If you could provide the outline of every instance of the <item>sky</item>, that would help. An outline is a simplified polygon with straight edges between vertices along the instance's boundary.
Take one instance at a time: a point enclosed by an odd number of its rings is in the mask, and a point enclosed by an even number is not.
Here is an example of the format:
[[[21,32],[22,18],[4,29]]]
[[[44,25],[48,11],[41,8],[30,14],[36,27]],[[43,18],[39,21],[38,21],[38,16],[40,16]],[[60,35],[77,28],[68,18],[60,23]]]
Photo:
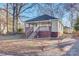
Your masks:
[[[24,13],[22,14],[25,15],[29,16],[29,18],[25,19],[24,17],[24,21],[25,20],[31,19],[37,17],[39,15],[37,13],[39,12],[34,10],[38,8],[35,8],[37,7],[33,8],[30,10],[28,8],[27,12],[30,11],[32,11],[32,13],[26,13],[28,14]],[[62,21],[64,25],[65,26],[70,27],[71,25],[69,19],[69,13],[65,13],[64,18],[63,16]],[[63,12],[64,12],[64,11],[63,10]]]
[[[68,13],[63,16],[66,16],[61,19],[64,21],[62,21],[64,25],[70,27],[71,25],[69,20],[69,16]]]
[[[38,7],[34,7],[36,8],[26,9],[28,10],[21,14],[22,15],[27,17],[28,18],[21,17],[21,21],[29,20],[30,19],[34,18],[38,16],[38,12],[34,10]],[[69,20],[69,13],[66,13],[62,19],[63,24],[66,26],[70,27],[71,26]],[[0,3],[0,8],[4,8],[4,5],[6,4]],[[29,10],[30,13],[28,13]]]

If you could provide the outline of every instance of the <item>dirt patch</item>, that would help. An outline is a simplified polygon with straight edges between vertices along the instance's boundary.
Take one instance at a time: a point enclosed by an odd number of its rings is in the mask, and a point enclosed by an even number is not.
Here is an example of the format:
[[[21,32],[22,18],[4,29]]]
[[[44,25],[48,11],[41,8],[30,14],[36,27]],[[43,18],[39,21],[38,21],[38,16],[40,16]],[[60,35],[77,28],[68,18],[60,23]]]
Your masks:
[[[33,53],[34,52],[38,52],[42,50],[42,48],[45,48],[52,44],[52,41],[46,40],[33,40],[29,41],[23,40],[3,40],[1,41],[0,42],[0,53],[3,53],[13,55],[23,55],[23,52],[25,54],[26,52],[26,55],[29,51],[29,53],[32,52]]]
[[[73,43],[74,41],[75,43],[74,39],[67,38],[63,40],[62,43],[61,48],[64,50],[60,50],[57,46],[58,44],[58,40],[48,40],[50,39],[42,40],[35,40],[37,39],[29,40],[22,40],[24,39],[17,40],[19,39],[15,40],[17,39],[11,40],[12,39],[8,40],[1,40],[0,43],[0,54],[3,55],[11,55],[18,56],[16,55],[21,56],[27,56],[25,55],[30,56],[51,56],[55,55],[53,56],[60,55],[64,55],[70,48],[68,50],[68,47],[71,47]]]

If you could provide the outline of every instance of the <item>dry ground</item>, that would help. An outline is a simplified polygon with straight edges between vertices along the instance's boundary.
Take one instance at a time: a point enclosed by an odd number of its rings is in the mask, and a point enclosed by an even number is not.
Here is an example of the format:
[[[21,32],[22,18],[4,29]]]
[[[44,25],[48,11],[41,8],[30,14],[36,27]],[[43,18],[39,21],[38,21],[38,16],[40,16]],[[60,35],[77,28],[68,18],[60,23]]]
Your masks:
[[[29,41],[25,40],[3,40],[1,41],[0,42],[0,53],[10,55],[24,55],[28,54],[29,56],[29,52],[31,56],[32,54],[30,53],[33,53],[37,55],[39,55],[35,53],[39,52],[43,52],[42,51],[43,46],[45,51],[45,47],[46,48],[52,44],[52,41],[50,40],[33,40]]]
[[[1,56],[6,55],[13,55],[18,56],[16,55],[21,56],[54,56],[61,55],[65,55],[68,50],[69,52],[69,49],[74,45],[72,44],[76,41],[74,39],[66,38],[62,40],[62,44],[61,47],[60,45],[61,49],[59,49],[58,44],[58,40],[49,40],[48,38],[44,40],[42,40],[44,39],[40,40],[32,39],[34,40],[21,39],[17,38],[19,39],[13,39],[18,36],[14,36],[11,38],[8,36],[7,35],[4,39],[4,35],[3,38],[1,35],[0,37],[0,55],[3,55]],[[6,38],[7,36],[7,40]]]

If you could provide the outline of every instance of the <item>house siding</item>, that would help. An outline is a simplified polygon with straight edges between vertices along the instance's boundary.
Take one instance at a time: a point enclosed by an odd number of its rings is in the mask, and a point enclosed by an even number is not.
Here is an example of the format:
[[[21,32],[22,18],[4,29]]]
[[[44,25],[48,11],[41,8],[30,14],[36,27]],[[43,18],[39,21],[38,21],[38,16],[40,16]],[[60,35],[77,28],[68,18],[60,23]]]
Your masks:
[[[37,29],[38,29],[38,32],[37,35],[34,36],[39,38],[43,38],[43,37],[59,37],[62,36],[63,33],[63,25],[58,20],[51,20],[51,22],[38,22],[38,23],[32,23],[33,24],[33,28],[35,33]],[[36,25],[37,24],[37,25]],[[39,28],[39,29],[38,28]]]
[[[59,37],[63,35],[63,26],[60,22],[59,20],[53,20],[52,22],[51,35],[53,37]]]
[[[52,25],[51,23],[52,28],[51,26],[51,32],[58,32],[58,21],[54,20],[52,20]]]
[[[63,26],[59,21],[58,23],[58,29],[59,35],[57,36],[62,36],[63,34]]]

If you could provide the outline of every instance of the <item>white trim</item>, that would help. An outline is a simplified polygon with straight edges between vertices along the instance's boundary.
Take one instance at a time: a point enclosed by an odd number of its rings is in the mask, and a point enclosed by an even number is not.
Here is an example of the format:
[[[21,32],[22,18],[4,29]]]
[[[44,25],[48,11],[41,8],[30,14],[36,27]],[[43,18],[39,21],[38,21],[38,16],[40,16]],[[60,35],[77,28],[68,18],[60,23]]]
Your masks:
[[[43,20],[41,21],[36,21],[24,22],[27,23],[35,23],[44,22],[48,22],[52,20]]]

